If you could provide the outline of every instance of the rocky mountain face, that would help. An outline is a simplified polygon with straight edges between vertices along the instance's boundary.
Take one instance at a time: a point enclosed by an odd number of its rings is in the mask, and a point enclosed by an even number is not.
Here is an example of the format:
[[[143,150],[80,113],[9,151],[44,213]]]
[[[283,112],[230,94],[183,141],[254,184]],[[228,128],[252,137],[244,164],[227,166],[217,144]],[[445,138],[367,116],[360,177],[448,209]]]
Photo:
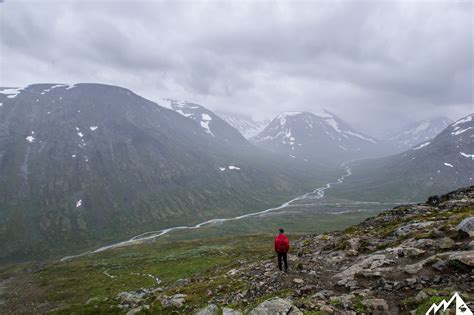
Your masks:
[[[350,164],[352,169],[353,175],[330,193],[342,196],[350,196],[364,199],[377,200],[419,201],[428,196],[472,184],[474,176],[474,124],[473,113],[451,124],[437,136],[433,139],[419,144],[409,150],[397,155],[374,160],[358,161]]]
[[[172,99],[165,99],[158,101],[158,104],[173,110],[182,115],[195,121],[209,136],[214,138],[220,142],[233,148],[242,147],[249,147],[250,144],[235,127],[230,124],[214,113],[203,106],[193,103],[184,101],[180,101]]]
[[[257,151],[235,130],[213,115],[200,108],[199,117],[180,106],[181,114],[143,98],[124,88],[95,84],[64,85],[60,84],[36,84],[20,89],[1,89],[0,96],[0,241],[2,248],[0,259],[45,256],[119,239],[159,228],[201,221],[205,218],[239,213],[275,204],[309,189],[311,179],[296,167],[286,168]],[[193,115],[193,120],[182,115]]]
[[[343,162],[355,159],[378,156],[381,152],[381,148],[377,140],[363,134],[354,130],[346,123],[330,112],[326,111],[318,115],[305,112],[285,112],[280,114],[259,134],[250,140],[255,144],[260,147],[282,155],[289,156],[295,159],[306,161],[317,161],[329,164],[339,164]]]
[[[218,110],[217,114],[230,125],[239,131],[245,138],[249,139],[255,136],[261,132],[270,122],[269,120],[254,120],[252,117],[241,114],[219,111]]]
[[[198,275],[192,278],[181,279],[171,285],[135,291],[122,292],[116,296],[112,303],[126,312],[158,309],[162,311],[196,314],[289,314],[424,314],[433,303],[438,303],[443,299],[449,300],[455,292],[464,298],[463,308],[474,310],[474,276],[474,186],[439,196],[432,196],[424,203],[403,205],[381,213],[343,231],[301,237],[292,241],[289,257],[289,270],[286,274],[277,269],[275,258],[267,259],[238,260],[237,265],[230,269],[223,266],[212,271],[212,277]],[[194,308],[193,294],[204,288],[207,292],[208,307]]]
[[[408,125],[384,139],[396,153],[402,152],[410,149],[421,143],[428,141],[434,138],[453,122],[449,119],[445,117],[439,117],[434,119],[415,122]]]

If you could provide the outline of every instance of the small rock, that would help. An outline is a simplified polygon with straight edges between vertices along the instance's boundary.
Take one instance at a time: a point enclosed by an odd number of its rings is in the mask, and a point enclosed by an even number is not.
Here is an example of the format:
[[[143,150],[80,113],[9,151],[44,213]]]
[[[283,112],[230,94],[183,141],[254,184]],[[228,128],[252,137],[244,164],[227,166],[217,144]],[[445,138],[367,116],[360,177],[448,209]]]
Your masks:
[[[427,295],[424,291],[420,291],[415,297],[415,301],[419,303],[420,303],[427,299],[428,297],[429,299],[428,293]]]
[[[433,268],[439,271],[441,271],[445,269],[446,269],[446,262],[442,260],[438,260],[437,262],[432,265]]]
[[[405,281],[408,286],[413,287],[416,285],[417,281],[417,279],[415,278],[407,278]]]
[[[171,284],[171,288],[175,288],[182,287],[187,285],[191,283],[190,279],[178,279],[172,286]]]
[[[372,310],[372,314],[385,315],[386,315],[390,314],[388,304],[386,300],[382,299],[369,299],[364,301],[370,312]]]
[[[241,312],[237,310],[231,309],[233,308],[224,307],[223,310],[222,315],[242,315],[242,312]]]
[[[323,300],[327,299],[331,296],[334,295],[334,292],[330,290],[321,290],[312,296],[313,298],[317,298]]]
[[[295,278],[294,280],[293,278],[293,282],[297,284],[304,284],[304,280],[299,278]]]
[[[441,249],[452,249],[454,247],[455,243],[452,239],[448,237],[444,237],[438,241],[438,248]]]
[[[334,313],[334,309],[332,307],[325,305],[321,305],[323,306],[320,306],[319,310],[324,313],[332,314]]]
[[[217,305],[213,304],[209,304],[208,306],[199,310],[194,314],[197,315],[217,315],[218,313],[218,309]]]
[[[468,244],[467,248],[470,250],[474,250],[474,240],[473,240]]]
[[[406,265],[404,268],[404,271],[409,274],[415,274],[419,272],[423,267],[423,265],[418,263],[410,265]]]
[[[316,286],[312,285],[306,285],[301,288],[297,290],[297,294],[301,296],[302,295],[307,295],[311,293],[312,291],[316,289]]]
[[[176,294],[170,297],[165,297],[161,299],[161,304],[162,302],[163,307],[178,307],[178,308],[183,306],[185,302],[187,295],[185,294]]]
[[[424,254],[426,251],[416,248],[411,247],[409,248],[404,248],[403,251],[404,255],[410,258],[416,258]]]
[[[271,315],[278,314],[299,315],[304,315],[298,308],[293,305],[288,301],[277,297],[263,302],[260,304],[250,312],[250,315]]]

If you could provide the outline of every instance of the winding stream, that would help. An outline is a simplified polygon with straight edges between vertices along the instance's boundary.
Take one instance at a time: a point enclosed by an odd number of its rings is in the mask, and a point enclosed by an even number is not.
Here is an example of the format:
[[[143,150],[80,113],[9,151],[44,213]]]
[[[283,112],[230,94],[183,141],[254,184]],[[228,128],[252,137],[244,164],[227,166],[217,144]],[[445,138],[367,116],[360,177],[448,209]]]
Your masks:
[[[90,254],[98,253],[107,250],[119,247],[142,243],[145,241],[158,238],[168,233],[179,230],[193,229],[197,229],[205,226],[229,221],[233,221],[260,215],[270,212],[280,210],[289,206],[294,202],[306,199],[306,198],[317,199],[323,198],[326,190],[331,188],[334,185],[342,183],[346,177],[351,176],[352,174],[351,168],[343,164],[347,172],[334,182],[327,183],[323,186],[305,194],[288,201],[277,207],[271,208],[261,211],[238,216],[229,218],[221,218],[211,219],[192,226],[180,226],[154,231],[147,232],[133,237],[131,239],[99,248],[95,250],[76,255],[66,256],[60,260],[64,261]]]

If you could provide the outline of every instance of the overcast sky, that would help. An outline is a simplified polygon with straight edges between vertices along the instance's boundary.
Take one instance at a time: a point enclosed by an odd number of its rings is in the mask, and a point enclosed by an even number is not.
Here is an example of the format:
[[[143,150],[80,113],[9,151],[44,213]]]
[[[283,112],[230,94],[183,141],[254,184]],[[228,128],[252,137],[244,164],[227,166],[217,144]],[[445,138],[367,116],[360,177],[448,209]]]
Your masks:
[[[5,0],[0,5],[1,59],[0,86],[20,86],[43,82],[95,82],[124,86],[152,100],[165,97],[195,101],[213,109],[246,113],[258,118],[269,118],[282,111],[314,111],[325,108],[337,114],[357,128],[376,136],[382,132],[413,120],[444,116],[456,119],[473,111],[473,5],[471,1],[439,1],[435,2],[391,1],[232,1],[221,2],[215,1],[31,1]]]

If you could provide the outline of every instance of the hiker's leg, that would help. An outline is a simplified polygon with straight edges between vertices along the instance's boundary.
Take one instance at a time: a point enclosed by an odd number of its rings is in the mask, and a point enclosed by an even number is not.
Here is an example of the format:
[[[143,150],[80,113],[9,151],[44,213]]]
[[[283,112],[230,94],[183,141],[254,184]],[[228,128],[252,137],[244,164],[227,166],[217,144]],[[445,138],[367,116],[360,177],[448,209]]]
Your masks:
[[[282,261],[283,255],[281,253],[277,253],[278,261],[278,266],[281,271],[282,269]]]
[[[287,254],[288,253],[284,253],[283,256],[285,271],[289,270],[288,269]]]

